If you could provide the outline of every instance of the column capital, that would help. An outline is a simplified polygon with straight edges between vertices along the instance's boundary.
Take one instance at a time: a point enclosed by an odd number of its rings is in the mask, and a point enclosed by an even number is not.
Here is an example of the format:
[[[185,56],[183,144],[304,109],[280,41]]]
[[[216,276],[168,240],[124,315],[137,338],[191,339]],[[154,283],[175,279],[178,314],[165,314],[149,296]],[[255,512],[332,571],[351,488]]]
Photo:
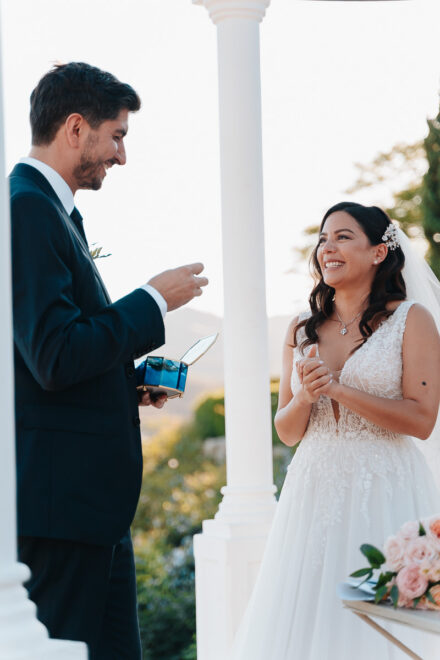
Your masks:
[[[252,19],[260,23],[265,16],[265,12],[269,5],[271,0],[192,0],[193,4],[202,5],[207,9],[212,20],[216,24],[223,20],[233,18],[239,18]]]

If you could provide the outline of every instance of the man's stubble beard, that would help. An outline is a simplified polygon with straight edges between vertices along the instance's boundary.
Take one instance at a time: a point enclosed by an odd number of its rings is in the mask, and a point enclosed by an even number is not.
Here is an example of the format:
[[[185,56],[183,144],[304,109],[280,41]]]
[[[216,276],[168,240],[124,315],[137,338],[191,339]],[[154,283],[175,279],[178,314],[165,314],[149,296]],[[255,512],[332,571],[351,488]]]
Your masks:
[[[93,152],[98,142],[98,137],[93,135],[89,135],[85,144],[84,149],[80,157],[80,162],[75,168],[73,172],[78,188],[85,189],[97,190],[101,189],[103,177],[98,175],[98,170],[104,166],[104,162],[93,158]]]

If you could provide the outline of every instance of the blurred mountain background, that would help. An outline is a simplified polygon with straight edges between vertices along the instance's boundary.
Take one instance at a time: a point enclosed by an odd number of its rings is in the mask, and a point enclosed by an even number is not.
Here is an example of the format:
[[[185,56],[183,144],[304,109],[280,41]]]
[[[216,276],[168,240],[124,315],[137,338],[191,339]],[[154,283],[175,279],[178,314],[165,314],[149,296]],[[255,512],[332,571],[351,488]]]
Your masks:
[[[189,419],[197,403],[204,394],[222,388],[224,384],[223,365],[223,354],[222,319],[212,314],[198,311],[190,308],[182,308],[166,315],[166,343],[150,355],[160,355],[172,359],[180,359],[183,355],[195,342],[203,337],[219,332],[219,338],[212,348],[189,369],[187,384],[183,398],[168,401],[164,410],[157,410],[150,407],[141,408],[142,424],[144,434],[155,431],[160,424],[161,418],[169,422],[171,418],[176,421],[181,421]],[[282,347],[287,327],[292,317],[288,316],[276,316],[268,319],[270,376],[275,379],[280,377]]]

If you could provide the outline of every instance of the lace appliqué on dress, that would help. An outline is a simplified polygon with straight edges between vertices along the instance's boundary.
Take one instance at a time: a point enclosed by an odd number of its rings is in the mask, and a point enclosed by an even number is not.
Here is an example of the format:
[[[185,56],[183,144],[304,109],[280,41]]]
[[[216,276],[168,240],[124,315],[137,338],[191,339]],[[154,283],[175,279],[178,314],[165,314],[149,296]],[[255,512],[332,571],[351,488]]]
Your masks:
[[[404,488],[412,479],[411,470],[413,453],[417,451],[411,439],[380,427],[342,406],[339,407],[339,419],[337,423],[329,397],[321,396],[319,400],[313,405],[307,430],[288,468],[283,490],[289,491],[289,497],[299,497],[300,493],[295,493],[297,483],[311,482],[315,491],[313,530],[319,530],[320,538],[310,543],[314,553],[314,563],[319,564],[326,541],[326,529],[342,520],[344,506],[348,497],[354,497],[360,504],[360,513],[369,525],[369,505],[374,479],[380,479],[385,487],[385,491],[390,498],[394,489]],[[413,302],[405,301],[400,304],[391,317],[387,318],[364,344],[348,358],[341,372],[340,382],[346,385],[380,397],[395,399],[402,399],[402,342],[408,312]],[[295,348],[291,387],[294,394],[300,386],[295,366],[297,361],[303,357],[298,348]],[[302,328],[297,339],[299,344],[305,336]]]

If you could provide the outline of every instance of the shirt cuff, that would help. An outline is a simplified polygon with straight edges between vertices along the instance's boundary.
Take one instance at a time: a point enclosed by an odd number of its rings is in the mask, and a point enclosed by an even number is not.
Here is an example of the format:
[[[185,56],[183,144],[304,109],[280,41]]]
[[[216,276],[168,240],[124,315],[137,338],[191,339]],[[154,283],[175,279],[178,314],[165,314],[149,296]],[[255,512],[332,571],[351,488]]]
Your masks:
[[[144,284],[140,288],[144,289],[147,293],[151,295],[158,305],[164,319],[167,312],[167,303],[161,294],[152,286],[148,284]]]

